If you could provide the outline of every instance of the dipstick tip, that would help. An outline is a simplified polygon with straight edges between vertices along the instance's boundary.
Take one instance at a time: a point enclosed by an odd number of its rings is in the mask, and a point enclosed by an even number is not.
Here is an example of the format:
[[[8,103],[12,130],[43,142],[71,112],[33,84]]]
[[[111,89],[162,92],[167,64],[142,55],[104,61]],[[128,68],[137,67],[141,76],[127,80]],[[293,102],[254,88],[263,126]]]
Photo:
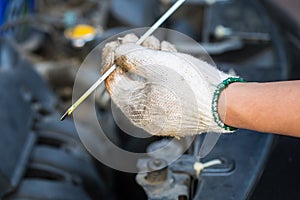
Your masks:
[[[69,111],[66,111],[62,116],[60,119],[60,121],[62,121],[69,115]]]

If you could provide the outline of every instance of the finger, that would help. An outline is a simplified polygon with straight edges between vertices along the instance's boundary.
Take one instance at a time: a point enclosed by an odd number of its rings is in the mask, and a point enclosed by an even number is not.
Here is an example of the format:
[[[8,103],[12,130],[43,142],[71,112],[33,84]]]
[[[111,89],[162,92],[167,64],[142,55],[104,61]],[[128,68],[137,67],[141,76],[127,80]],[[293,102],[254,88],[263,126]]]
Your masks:
[[[161,49],[162,51],[173,52],[177,52],[177,50],[174,45],[166,41],[162,41],[161,44]]]
[[[135,34],[131,33],[132,34],[128,34],[123,37],[124,38],[119,38],[119,40],[120,40],[122,44],[131,43],[136,43],[138,40],[138,38]]]
[[[135,67],[132,62],[137,63],[135,62],[139,62],[139,60],[144,59],[140,57],[138,58],[134,61],[127,59],[127,55],[129,55],[135,52],[142,52],[148,48],[132,43],[126,43],[128,44],[123,44],[116,49],[115,52],[115,62],[117,66],[121,68],[125,71],[128,71],[133,70],[132,67]]]
[[[110,75],[105,81],[106,88],[108,92],[111,96],[113,99],[113,96],[118,97],[121,92],[122,91],[126,93],[126,88],[123,87],[131,86],[134,88],[136,86],[132,86],[130,78],[129,78],[127,73],[125,72],[129,71],[130,65],[126,65],[126,62],[121,61],[117,62],[115,61],[122,59],[122,56],[127,54],[131,51],[134,51],[140,48],[145,48],[137,44],[131,43],[129,42],[134,40],[138,38],[133,34],[129,34],[122,38],[121,41],[127,43],[119,45],[119,42],[112,42],[107,44],[105,50],[106,51],[108,51],[102,54],[108,53],[108,56],[104,57],[108,61],[104,62],[106,65],[105,70],[113,64],[115,64],[118,66]],[[120,46],[125,46],[119,50],[117,50]],[[121,57],[120,59],[116,59],[117,57]],[[118,52],[116,55],[116,51]],[[117,100],[115,99],[115,101],[119,101]]]
[[[160,41],[154,36],[149,36],[149,38],[148,36],[142,44],[142,46],[146,47],[150,49],[156,50],[160,50]]]
[[[121,44],[117,41],[113,41],[108,43],[104,46],[104,47],[102,51],[102,64],[101,62],[102,67],[101,72],[104,73],[108,68],[114,64],[115,57],[114,54],[115,49]]]

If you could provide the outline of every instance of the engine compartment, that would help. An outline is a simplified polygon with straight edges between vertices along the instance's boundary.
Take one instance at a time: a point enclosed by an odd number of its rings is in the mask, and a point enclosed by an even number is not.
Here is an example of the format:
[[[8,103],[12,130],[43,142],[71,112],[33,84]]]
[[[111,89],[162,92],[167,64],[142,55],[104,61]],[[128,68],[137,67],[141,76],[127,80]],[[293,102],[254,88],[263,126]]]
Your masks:
[[[2,38],[0,42],[0,86],[2,91],[0,100],[1,114],[1,125],[0,156],[2,160],[0,167],[0,196],[4,199],[147,199],[155,200],[170,199],[186,200],[191,199],[250,199],[277,140],[277,136],[245,130],[239,130],[232,134],[222,134],[213,149],[206,157],[199,159],[199,151],[208,133],[197,136],[188,150],[176,161],[167,167],[165,161],[180,145],[172,147],[158,158],[141,159],[135,164],[138,169],[151,168],[155,172],[128,173],[119,171],[106,166],[91,156],[82,143],[72,119],[68,119],[63,123],[59,121],[60,115],[71,105],[73,85],[80,66],[89,52],[100,43],[113,35],[132,28],[150,26],[175,0],[149,1],[133,0],[69,1],[13,1],[5,4],[7,10],[0,31]],[[221,70],[237,74],[248,81],[268,81],[285,80],[297,77],[291,63],[295,59],[286,47],[286,37],[282,34],[281,25],[275,22],[273,16],[266,11],[270,8],[268,2],[239,0],[219,0],[213,1],[189,0],[163,26],[183,33],[198,41],[210,55]],[[108,138],[120,148],[134,152],[143,152],[169,142],[170,138],[153,137],[147,138],[138,138],[124,133],[116,124],[111,112],[110,99],[103,84],[96,93],[96,109],[98,120],[105,124],[104,131]],[[75,37],[68,35],[66,31],[74,31],[81,24],[89,25],[91,37]],[[89,134],[97,134],[92,124],[86,119],[82,118],[78,125]],[[97,78],[97,72],[88,69],[85,73],[86,80],[78,80],[83,88],[88,88],[88,80]],[[206,163],[214,160],[221,163],[207,167],[200,172],[195,169],[195,163]],[[180,47],[197,55],[197,49],[187,42]],[[16,12],[23,9],[27,12]],[[125,159],[120,162],[131,162]],[[104,143],[103,152],[107,148]]]

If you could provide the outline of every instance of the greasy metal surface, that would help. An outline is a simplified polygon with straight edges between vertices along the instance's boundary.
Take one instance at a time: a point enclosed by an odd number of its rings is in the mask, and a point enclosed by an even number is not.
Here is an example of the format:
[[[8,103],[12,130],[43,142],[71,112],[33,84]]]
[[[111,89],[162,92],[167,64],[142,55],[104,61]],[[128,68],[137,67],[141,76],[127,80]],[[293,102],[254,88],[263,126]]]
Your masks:
[[[166,161],[162,159],[157,159],[157,158],[148,161],[147,166],[150,171],[148,172],[147,173],[147,180],[149,183],[156,184],[166,181],[168,177],[168,170],[167,163]]]
[[[163,179],[161,179],[158,182],[148,178],[149,172],[147,173],[141,173],[137,174],[136,179],[136,180],[143,188],[147,194],[149,200],[173,200],[182,198],[185,199],[189,199],[189,189],[191,181],[190,177],[188,174],[180,173],[174,173],[166,168],[165,167],[165,171],[167,174],[167,178]],[[161,175],[159,171],[156,175],[160,176],[159,175],[165,176],[165,174]],[[150,173],[157,173],[154,171]]]

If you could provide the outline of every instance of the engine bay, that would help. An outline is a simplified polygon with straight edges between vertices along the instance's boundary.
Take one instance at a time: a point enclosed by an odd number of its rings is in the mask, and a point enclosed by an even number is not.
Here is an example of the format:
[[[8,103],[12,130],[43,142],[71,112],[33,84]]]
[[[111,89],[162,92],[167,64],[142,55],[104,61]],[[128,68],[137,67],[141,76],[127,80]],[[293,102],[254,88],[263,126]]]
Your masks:
[[[59,199],[63,200],[122,199],[176,200],[205,199],[264,199],[251,197],[274,149],[278,137],[271,134],[261,133],[241,129],[233,133],[221,135],[217,141],[208,141],[210,133],[204,133],[193,138],[187,138],[173,142],[165,151],[156,156],[135,160],[115,159],[108,143],[94,140],[97,149],[110,157],[113,162],[127,162],[136,167],[138,174],[119,171],[103,164],[90,154],[78,132],[78,128],[88,135],[97,135],[97,129],[84,114],[74,123],[72,118],[67,118],[63,123],[59,121],[60,116],[72,104],[73,86],[82,62],[93,67],[84,70],[76,84],[85,91],[100,75],[99,58],[96,54],[87,64],[86,57],[98,44],[119,33],[138,27],[150,27],[176,0],[55,0],[3,1],[0,31],[0,51],[1,125],[0,156],[3,160],[0,164],[0,197],[5,200],[16,199]],[[290,38],[299,41],[300,36],[283,26],[272,13],[274,9],[269,1],[248,0],[188,0],[185,4],[163,24],[163,28],[175,30],[196,40],[207,52],[222,71],[239,75],[248,81],[263,82],[296,79],[300,76],[299,69],[293,68],[299,59],[294,49],[300,48]],[[103,131],[110,142],[122,149],[135,153],[150,152],[173,141],[170,137],[136,137],[125,133],[117,124],[112,113],[110,98],[104,85],[100,85],[95,94],[95,112],[99,121],[103,124]],[[167,160],[181,148],[184,142],[191,143],[183,155],[168,165]],[[197,54],[198,49],[189,42],[184,42],[180,48],[192,54]],[[204,142],[216,142],[213,149],[205,156],[201,156]]]

